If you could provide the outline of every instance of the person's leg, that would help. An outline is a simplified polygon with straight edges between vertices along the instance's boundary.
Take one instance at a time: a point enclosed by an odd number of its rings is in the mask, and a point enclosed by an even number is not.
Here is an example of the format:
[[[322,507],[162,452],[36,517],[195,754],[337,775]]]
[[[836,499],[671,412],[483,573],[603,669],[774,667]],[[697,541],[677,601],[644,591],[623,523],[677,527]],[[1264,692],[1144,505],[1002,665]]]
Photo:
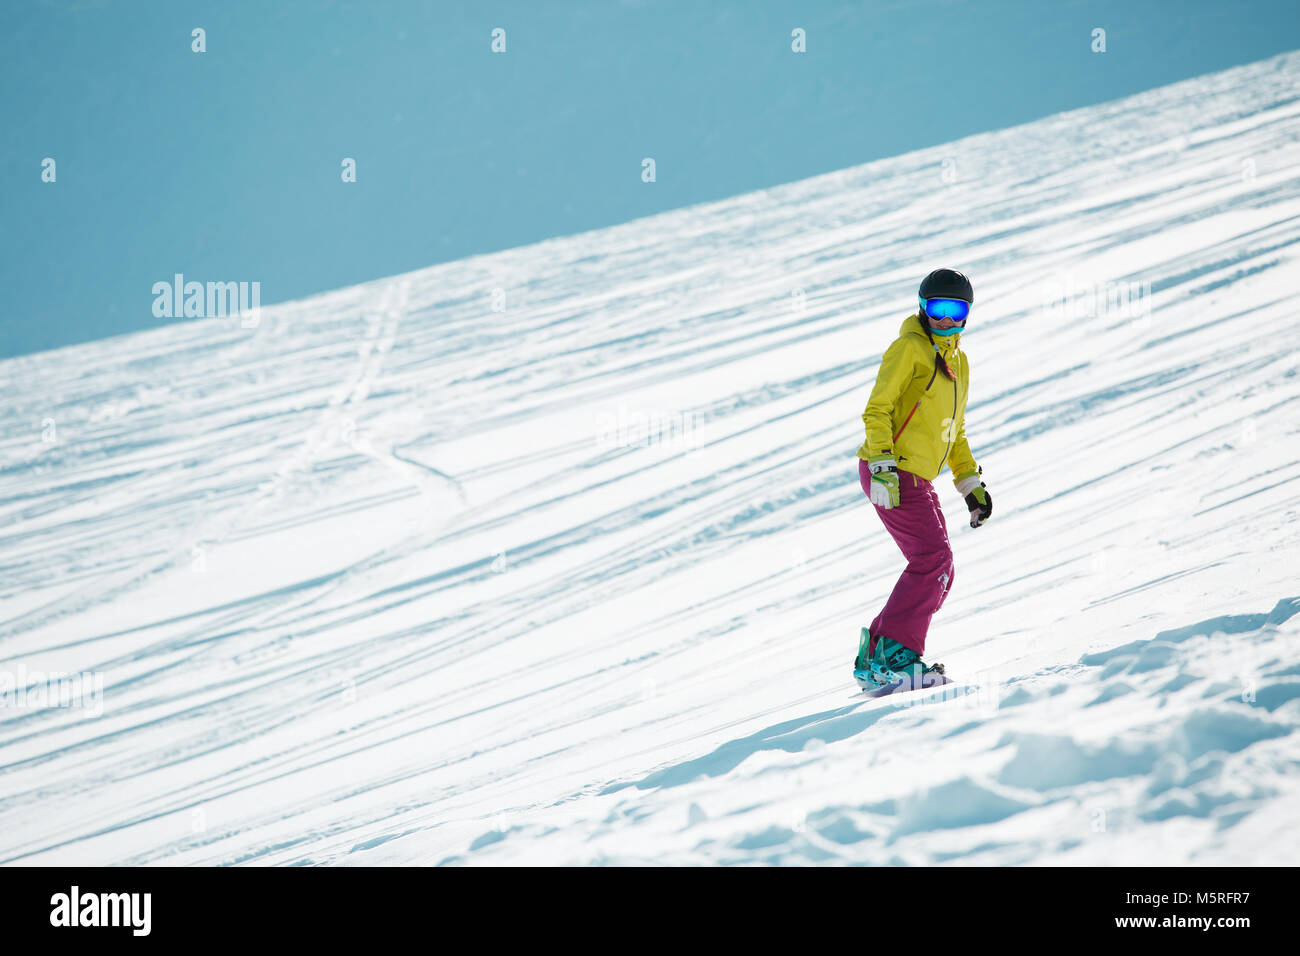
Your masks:
[[[937,493],[931,484],[929,494],[933,502],[934,510],[947,554],[947,567],[945,571],[941,571],[939,578],[942,584],[942,589],[936,606],[934,610],[936,612],[941,608],[947,596],[950,592],[955,575],[955,562],[948,537],[946,523],[938,497]]]
[[[907,472],[900,471],[900,505],[888,510],[876,507],[876,511],[908,562],[883,609],[870,626],[871,634],[886,636],[923,655],[931,617],[942,605],[951,586],[955,570],[953,558],[939,501],[931,483]],[[860,480],[869,494],[870,474],[864,461],[860,467]]]

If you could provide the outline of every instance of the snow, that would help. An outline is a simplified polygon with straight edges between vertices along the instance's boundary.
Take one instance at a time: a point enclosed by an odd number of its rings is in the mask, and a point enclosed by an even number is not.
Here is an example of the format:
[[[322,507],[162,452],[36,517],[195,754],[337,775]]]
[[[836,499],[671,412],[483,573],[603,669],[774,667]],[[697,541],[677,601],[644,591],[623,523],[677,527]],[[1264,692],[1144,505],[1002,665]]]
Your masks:
[[[207,319],[0,362],[0,863],[33,864],[936,864],[1245,864],[1293,862],[1300,853],[1300,584],[1300,347],[1294,329],[1300,231],[1300,52],[1116,101],[709,205],[445,265],[262,310],[258,325]],[[940,478],[958,569],[927,649],[958,683],[879,701],[857,696],[849,670],[857,642],[902,565],[856,482],[860,416],[880,355],[913,305],[917,279],[940,264],[972,274],[978,299],[963,343],[974,369],[967,429],[995,503],[990,523],[973,531],[946,474]],[[14,676],[58,671],[102,678],[102,712],[18,702]],[[1107,283],[1137,283],[1140,309],[1107,304]]]

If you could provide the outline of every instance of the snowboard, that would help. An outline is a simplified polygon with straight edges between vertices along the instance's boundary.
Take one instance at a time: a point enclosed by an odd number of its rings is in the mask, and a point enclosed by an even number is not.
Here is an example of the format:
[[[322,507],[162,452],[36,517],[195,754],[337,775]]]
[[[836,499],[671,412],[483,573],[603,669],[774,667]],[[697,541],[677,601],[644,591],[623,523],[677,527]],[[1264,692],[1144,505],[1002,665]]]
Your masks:
[[[903,679],[884,685],[879,685],[856,678],[864,696],[871,698],[876,698],[953,683],[952,679],[941,672],[932,671],[924,674],[918,679],[909,676]]]

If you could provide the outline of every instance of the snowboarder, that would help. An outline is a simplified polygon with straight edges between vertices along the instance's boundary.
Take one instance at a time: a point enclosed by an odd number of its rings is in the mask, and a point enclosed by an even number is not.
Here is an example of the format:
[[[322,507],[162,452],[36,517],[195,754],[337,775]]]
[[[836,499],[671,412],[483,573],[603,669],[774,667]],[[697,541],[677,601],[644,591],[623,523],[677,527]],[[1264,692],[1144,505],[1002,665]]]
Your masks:
[[[853,674],[863,688],[882,687],[901,680],[919,686],[944,681],[942,664],[929,665],[922,661],[930,618],[942,606],[954,578],[953,557],[938,496],[931,483],[947,464],[958,492],[965,497],[972,527],[979,527],[991,516],[991,500],[966,439],[964,424],[969,378],[969,362],[958,344],[973,302],[973,288],[964,273],[941,268],[926,276],[919,288],[919,310],[903,321],[898,338],[885,351],[863,417],[866,439],[858,450],[860,484],[908,563],[885,605],[869,627],[862,628]]]

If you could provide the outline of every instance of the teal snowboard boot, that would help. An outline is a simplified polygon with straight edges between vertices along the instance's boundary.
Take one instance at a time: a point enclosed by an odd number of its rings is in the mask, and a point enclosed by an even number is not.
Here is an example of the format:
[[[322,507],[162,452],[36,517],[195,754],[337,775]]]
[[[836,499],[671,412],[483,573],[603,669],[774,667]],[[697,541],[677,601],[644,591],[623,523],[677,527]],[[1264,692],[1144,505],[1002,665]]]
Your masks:
[[[887,637],[871,635],[868,628],[862,627],[860,637],[859,651],[854,663],[854,677],[863,688],[882,687],[908,678],[919,686],[927,675],[944,675],[943,664],[926,665],[915,651]]]

